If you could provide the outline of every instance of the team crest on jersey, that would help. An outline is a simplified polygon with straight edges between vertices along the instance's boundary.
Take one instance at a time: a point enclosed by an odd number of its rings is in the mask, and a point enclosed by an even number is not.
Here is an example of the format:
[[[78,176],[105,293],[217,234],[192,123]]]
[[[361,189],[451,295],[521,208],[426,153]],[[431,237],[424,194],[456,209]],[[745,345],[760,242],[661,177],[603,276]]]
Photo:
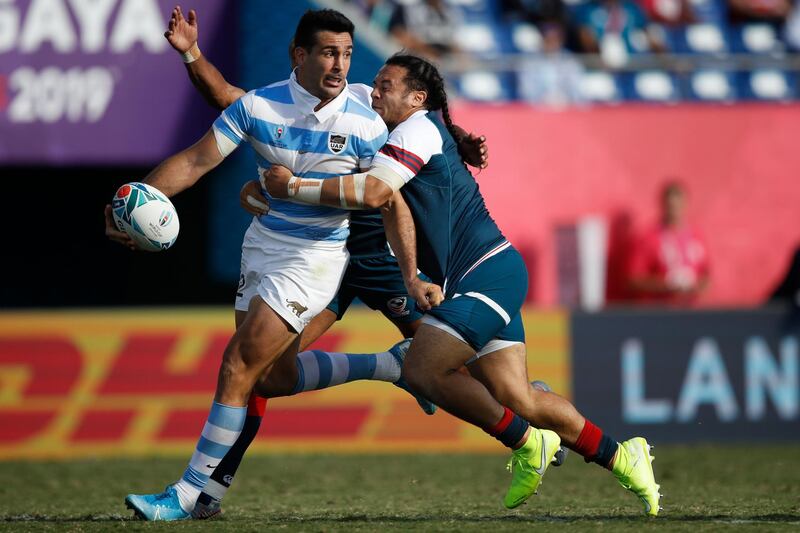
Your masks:
[[[284,135],[285,130],[283,126],[278,126],[276,129],[276,138],[279,139]]]
[[[407,309],[408,298],[404,296],[402,297],[396,297],[391,299],[387,301],[387,308],[393,315],[398,316],[405,316],[409,314],[411,310]]]
[[[348,135],[331,132],[329,134],[328,141],[329,149],[335,154],[340,154],[347,146]]]

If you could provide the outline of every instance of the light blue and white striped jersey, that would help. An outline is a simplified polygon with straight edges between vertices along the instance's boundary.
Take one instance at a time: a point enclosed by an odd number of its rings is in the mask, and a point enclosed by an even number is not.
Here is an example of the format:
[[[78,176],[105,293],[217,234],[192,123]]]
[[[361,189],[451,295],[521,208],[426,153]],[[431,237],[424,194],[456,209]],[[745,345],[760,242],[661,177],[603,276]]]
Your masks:
[[[346,86],[340,95],[319,110],[313,110],[321,101],[300,87],[293,72],[289,79],[249,92],[223,111],[213,126],[216,135],[222,134],[236,145],[244,141],[249,142],[255,151],[259,176],[274,163],[289,168],[295,176],[313,178],[327,178],[350,174],[370,167],[374,156],[387,140],[388,132],[381,118]],[[298,244],[310,241],[323,245],[342,246],[349,234],[349,211],[338,208],[306,205],[270,198],[270,212],[258,221],[278,238]]]

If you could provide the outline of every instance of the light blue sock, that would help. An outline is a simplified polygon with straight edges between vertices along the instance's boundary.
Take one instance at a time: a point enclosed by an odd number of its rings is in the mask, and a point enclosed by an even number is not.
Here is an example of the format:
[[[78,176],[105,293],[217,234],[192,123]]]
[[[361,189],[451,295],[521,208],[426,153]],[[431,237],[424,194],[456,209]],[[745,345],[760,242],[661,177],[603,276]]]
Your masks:
[[[297,357],[298,379],[292,394],[305,391],[322,389],[361,379],[395,382],[400,378],[401,368],[391,353],[387,352],[372,354],[351,354],[314,350],[299,353]]]
[[[192,458],[181,479],[174,485],[184,511],[191,512],[198,497],[221,460],[236,441],[243,428],[247,412],[247,407],[239,407],[229,406],[214,402]]]

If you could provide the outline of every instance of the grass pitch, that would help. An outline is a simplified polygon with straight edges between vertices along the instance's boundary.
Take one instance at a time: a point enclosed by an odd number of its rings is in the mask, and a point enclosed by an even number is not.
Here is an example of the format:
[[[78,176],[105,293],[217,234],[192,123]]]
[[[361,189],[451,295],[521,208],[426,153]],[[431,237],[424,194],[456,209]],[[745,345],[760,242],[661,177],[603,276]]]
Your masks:
[[[247,458],[226,501],[224,518],[205,522],[147,523],[133,519],[122,501],[127,492],[154,492],[181,474],[186,462],[182,459],[144,459],[61,462],[0,462],[0,529],[7,531],[270,531],[523,531],[532,528],[543,531],[620,531],[676,531],[717,530],[786,531],[800,529],[800,446],[781,446],[692,447],[660,446],[654,450],[656,475],[662,486],[664,512],[656,519],[645,518],[637,498],[620,488],[610,474],[571,453],[565,466],[549,469],[539,494],[517,510],[507,512],[500,503],[508,482],[504,456],[471,455],[257,456]]]

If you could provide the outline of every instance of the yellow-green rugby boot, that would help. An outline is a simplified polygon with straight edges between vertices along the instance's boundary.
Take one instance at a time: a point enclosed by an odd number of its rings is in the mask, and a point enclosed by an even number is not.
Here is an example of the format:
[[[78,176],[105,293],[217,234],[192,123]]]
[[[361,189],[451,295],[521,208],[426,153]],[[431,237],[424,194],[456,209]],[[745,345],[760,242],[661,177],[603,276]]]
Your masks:
[[[504,499],[504,504],[509,510],[522,504],[532,495],[536,493],[546,469],[552,461],[560,445],[560,437],[552,431],[546,430],[541,430],[531,427],[528,438],[521,448],[513,451],[508,467],[512,474],[512,480],[511,485]]]
[[[654,457],[650,455],[651,447],[643,437],[636,437],[620,443],[612,471],[623,487],[637,495],[644,503],[646,515],[656,516],[661,509],[659,505],[660,495],[659,491],[660,487],[655,481],[652,464]]]

